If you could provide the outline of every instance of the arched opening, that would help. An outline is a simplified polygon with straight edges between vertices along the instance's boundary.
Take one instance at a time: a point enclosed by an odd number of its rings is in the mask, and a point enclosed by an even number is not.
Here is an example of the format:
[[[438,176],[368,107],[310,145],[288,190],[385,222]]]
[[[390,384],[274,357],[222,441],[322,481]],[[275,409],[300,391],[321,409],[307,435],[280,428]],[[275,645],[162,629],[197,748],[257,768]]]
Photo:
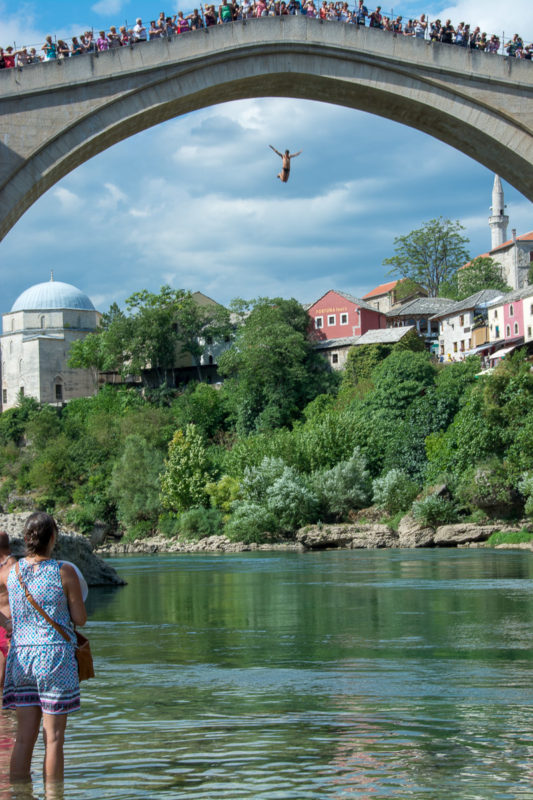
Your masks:
[[[56,377],[54,381],[53,401],[56,403],[62,403],[64,399],[63,385],[63,381],[60,377]]]
[[[7,181],[0,195],[0,236],[4,236],[29,205],[68,172],[115,143],[159,123],[220,102],[257,97],[291,97],[333,103],[379,115],[423,131],[455,147],[501,175],[533,200],[532,132],[528,114],[532,81],[528,63],[514,64],[482,53],[479,58],[464,48],[428,48],[425,43],[385,36],[380,31],[344,26],[333,28],[304,17],[258,19],[254,25],[211,28],[209,37],[195,31],[176,47],[164,40],[153,42],[143,49],[133,47],[119,58],[110,52],[84,61],[70,59],[57,74],[47,70],[47,95],[55,110],[53,127],[31,152],[20,153],[15,149],[6,151],[5,170],[17,175],[16,185]],[[42,109],[29,102],[23,108],[31,115],[21,123],[36,128]],[[46,72],[37,65],[35,92],[41,90],[37,79]],[[81,114],[73,117],[71,111],[79,102]],[[498,97],[490,98],[496,85]]]

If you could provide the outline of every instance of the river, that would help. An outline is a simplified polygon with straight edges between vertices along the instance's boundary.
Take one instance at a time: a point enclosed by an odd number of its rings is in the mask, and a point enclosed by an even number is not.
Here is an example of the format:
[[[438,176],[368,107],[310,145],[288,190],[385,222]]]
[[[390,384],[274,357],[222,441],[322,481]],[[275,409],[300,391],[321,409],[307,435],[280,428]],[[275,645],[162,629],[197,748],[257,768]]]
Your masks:
[[[334,798],[436,800],[493,800],[533,798],[533,631],[533,554],[511,551],[452,549],[137,556],[110,560],[129,584],[120,589],[91,589],[87,630],[95,656],[97,679],[83,684],[83,712],[71,716],[67,733],[65,798],[133,800],[140,798],[172,798],[178,800],[294,800]],[[0,740],[1,768],[6,762],[11,722],[4,713]],[[32,797],[44,797],[36,759],[42,760],[42,744],[37,744]]]

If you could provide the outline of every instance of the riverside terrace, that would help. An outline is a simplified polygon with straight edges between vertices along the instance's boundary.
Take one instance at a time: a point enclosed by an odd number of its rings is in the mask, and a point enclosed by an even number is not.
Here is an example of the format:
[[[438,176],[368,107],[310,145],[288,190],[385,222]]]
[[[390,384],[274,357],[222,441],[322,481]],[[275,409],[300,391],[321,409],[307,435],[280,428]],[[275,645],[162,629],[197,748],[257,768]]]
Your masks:
[[[330,103],[377,114],[434,136],[483,164],[533,200],[533,71],[527,60],[497,57],[468,48],[436,45],[362,26],[323,22],[300,15],[284,15],[215,26],[130,47],[119,47],[80,58],[72,57],[26,68],[4,70],[0,76],[0,239],[4,236],[32,203],[69,172],[112,145],[147,128],[189,112],[232,100],[265,97],[284,97]]]
[[[489,53],[506,55],[531,61],[533,54],[533,44],[525,44],[523,39],[517,32],[507,42],[505,33],[489,35],[481,29],[462,22],[454,27],[449,19],[443,22],[439,19],[428,23],[425,13],[418,18],[408,19],[391,11],[388,15],[382,13],[380,5],[371,13],[361,0],[351,12],[348,2],[328,2],[324,0],[316,6],[314,0],[286,0],[243,0],[243,4],[224,2],[217,8],[213,5],[201,6],[186,14],[182,11],[169,17],[161,11],[157,20],[152,20],[146,26],[139,17],[134,26],[113,26],[96,34],[93,29],[66,40],[48,35],[43,45],[0,48],[0,69],[27,66],[44,60],[50,61],[132,45],[226,23],[246,21],[267,16],[301,15],[326,21],[336,21],[364,27],[368,24],[372,28],[398,35],[429,40],[433,43],[459,46]]]

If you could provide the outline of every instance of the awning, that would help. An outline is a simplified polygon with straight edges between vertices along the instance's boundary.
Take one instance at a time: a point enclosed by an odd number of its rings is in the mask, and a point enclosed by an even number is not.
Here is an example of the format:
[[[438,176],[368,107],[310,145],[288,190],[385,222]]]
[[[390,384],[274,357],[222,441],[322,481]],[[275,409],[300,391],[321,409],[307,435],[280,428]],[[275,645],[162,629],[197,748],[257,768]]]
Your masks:
[[[511,352],[515,349],[521,345],[516,344],[499,350],[493,354],[489,356],[489,360],[494,360],[492,359],[500,358]]]

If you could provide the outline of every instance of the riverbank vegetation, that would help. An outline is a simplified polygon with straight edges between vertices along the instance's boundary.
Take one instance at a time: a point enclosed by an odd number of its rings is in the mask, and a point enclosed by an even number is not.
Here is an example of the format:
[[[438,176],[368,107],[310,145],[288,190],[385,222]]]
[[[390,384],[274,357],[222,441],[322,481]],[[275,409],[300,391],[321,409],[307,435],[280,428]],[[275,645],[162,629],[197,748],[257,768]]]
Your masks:
[[[95,397],[72,401],[60,410],[22,397],[17,407],[0,415],[0,503],[6,512],[32,506],[49,510],[87,532],[98,518],[130,539],[161,533],[195,539],[221,532],[238,541],[261,541],[291,538],[305,524],[345,521],[359,509],[375,505],[392,523],[408,510],[426,525],[494,517],[533,517],[533,374],[521,351],[507,358],[489,375],[481,376],[478,357],[447,365],[435,364],[416,339],[405,338],[399,345],[352,348],[344,373],[332,374],[309,340],[307,314],[296,301],[276,299],[249,303],[233,344],[219,359],[219,372],[227,378],[220,388],[199,382],[178,391],[104,386]]]

